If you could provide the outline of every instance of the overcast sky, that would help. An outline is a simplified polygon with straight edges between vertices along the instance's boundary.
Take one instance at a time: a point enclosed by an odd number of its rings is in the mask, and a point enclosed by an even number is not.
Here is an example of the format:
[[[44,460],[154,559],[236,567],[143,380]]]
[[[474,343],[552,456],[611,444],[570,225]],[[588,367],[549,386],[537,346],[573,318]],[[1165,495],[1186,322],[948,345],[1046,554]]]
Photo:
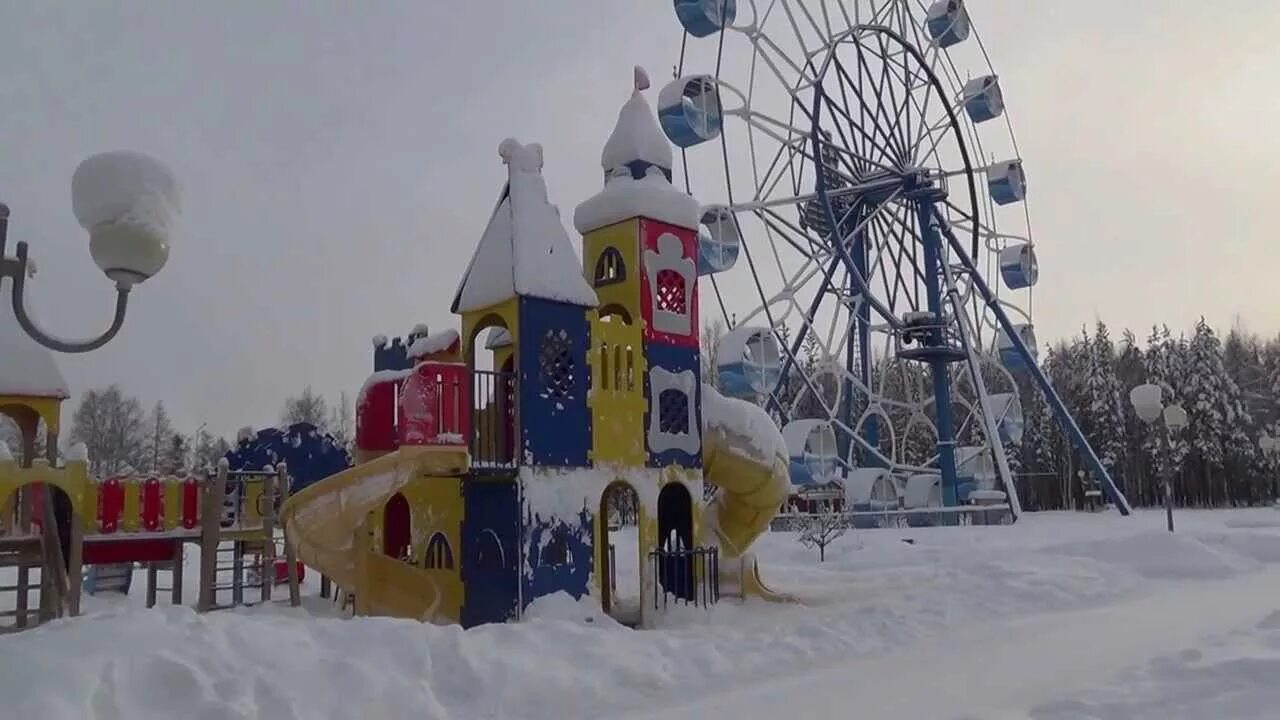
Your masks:
[[[70,213],[69,180],[78,161],[91,152],[121,148],[145,151],[168,163],[185,185],[185,209],[166,270],[136,290],[124,331],[102,351],[59,359],[73,391],[117,382],[149,404],[162,399],[185,431],[204,423],[220,434],[277,422],[282,399],[308,383],[327,395],[357,390],[370,369],[370,336],[403,333],[417,322],[453,327],[447,306],[505,176],[495,148],[508,135],[544,144],[549,188],[568,225],[573,207],[600,187],[599,152],[629,88],[631,65],[644,64],[661,83],[678,57],[680,35],[668,1],[494,0],[487,2],[72,2],[0,0],[0,198],[12,207],[11,240],[28,240],[41,267],[35,286],[42,320],[56,334],[96,333],[107,322],[113,293],[87,253],[87,238]],[[1266,0],[1079,0],[1070,3],[1021,0],[970,0],[971,13],[1003,82],[1029,176],[1033,225],[1042,263],[1034,310],[1041,340],[1060,337],[1101,316],[1115,327],[1188,326],[1201,314],[1221,327],[1239,316],[1248,328],[1269,334],[1280,330],[1275,223],[1263,219],[1280,188],[1279,4]]]

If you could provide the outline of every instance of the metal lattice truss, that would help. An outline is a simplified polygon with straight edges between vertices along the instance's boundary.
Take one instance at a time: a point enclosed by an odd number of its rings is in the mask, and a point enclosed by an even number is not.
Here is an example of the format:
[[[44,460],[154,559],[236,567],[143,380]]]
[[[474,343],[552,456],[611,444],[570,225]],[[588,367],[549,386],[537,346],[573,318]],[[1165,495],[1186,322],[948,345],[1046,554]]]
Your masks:
[[[683,178],[689,191],[710,207],[704,218],[704,237],[738,245],[741,256],[732,268],[709,276],[721,311],[729,327],[768,327],[777,339],[779,370],[756,399],[772,408],[782,423],[808,416],[826,419],[841,439],[841,465],[872,461],[903,472],[937,472],[935,391],[927,372],[899,357],[927,325],[966,358],[949,366],[955,435],[966,443],[994,450],[1004,487],[1012,487],[996,425],[1017,401],[1018,384],[999,356],[1001,332],[987,301],[975,291],[974,275],[981,272],[1001,307],[1030,326],[1031,290],[1035,277],[1034,250],[1017,146],[996,76],[980,40],[971,35],[964,3],[909,0],[686,0],[678,11],[731,18],[721,32],[687,35],[675,73],[694,139],[683,145]],[[974,268],[966,268],[946,242],[941,242],[941,312],[930,314],[925,232],[949,233],[962,241]],[[1029,282],[1001,282],[1001,268],[1021,250]]]

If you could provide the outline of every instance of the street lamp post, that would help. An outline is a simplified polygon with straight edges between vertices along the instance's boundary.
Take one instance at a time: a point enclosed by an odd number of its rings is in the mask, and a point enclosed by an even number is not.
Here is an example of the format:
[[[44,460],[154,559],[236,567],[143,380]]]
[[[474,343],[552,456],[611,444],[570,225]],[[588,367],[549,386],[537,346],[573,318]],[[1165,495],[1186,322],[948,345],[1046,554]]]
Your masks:
[[[83,353],[102,347],[114,337],[123,325],[130,289],[160,271],[167,259],[169,250],[169,227],[180,206],[177,182],[163,165],[143,154],[125,151],[114,151],[90,156],[78,166],[72,178],[72,205],[78,221],[89,232],[91,256],[99,267],[116,286],[116,298],[113,319],[107,330],[96,338],[85,340],[64,340],[41,330],[29,315],[25,301],[25,282],[36,270],[26,242],[17,242],[15,257],[6,253],[9,207],[0,203],[0,279],[9,278],[12,284],[10,301],[15,317],[25,333],[42,345],[58,352]]]
[[[1186,411],[1178,405],[1164,406],[1162,387],[1154,384],[1144,384],[1133,388],[1130,393],[1130,400],[1140,419],[1151,427],[1162,418],[1167,430],[1161,433],[1163,451],[1167,459],[1172,459],[1172,446],[1170,435],[1178,433],[1187,425],[1188,419]],[[1172,533],[1174,529],[1172,506],[1172,467],[1163,474],[1164,502],[1166,513],[1168,531]]]

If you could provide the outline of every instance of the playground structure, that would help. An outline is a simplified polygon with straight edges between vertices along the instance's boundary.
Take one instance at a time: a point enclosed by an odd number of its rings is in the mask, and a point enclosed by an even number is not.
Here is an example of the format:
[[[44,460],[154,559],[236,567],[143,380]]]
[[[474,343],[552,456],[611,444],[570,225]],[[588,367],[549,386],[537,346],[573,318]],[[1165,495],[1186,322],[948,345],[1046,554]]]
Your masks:
[[[201,546],[198,607],[203,611],[247,602],[246,591],[257,589],[262,601],[270,600],[276,577],[277,507],[288,495],[289,480],[284,463],[268,472],[230,472],[225,462],[207,477],[120,476],[91,478],[88,454],[83,445],[70,447],[60,465],[57,453],[61,404],[69,394],[50,352],[32,341],[0,313],[0,355],[6,359],[0,370],[0,412],[16,421],[23,441],[16,457],[0,443],[0,571],[12,571],[15,581],[0,586],[0,592],[13,595],[12,609],[0,610],[0,618],[12,619],[0,631],[21,630],[55,618],[79,614],[82,590],[128,592],[135,562],[147,566],[146,605],[157,603],[160,571],[170,573],[169,595],[175,604],[183,603],[183,547],[190,542]],[[296,565],[284,565],[293,603],[298,597]],[[45,427],[47,457],[37,457],[37,433]],[[82,567],[90,570],[82,584]],[[258,581],[247,577],[256,569]]]
[[[643,93],[649,79],[637,68],[635,86],[601,155],[606,187],[575,211],[575,225],[584,237],[580,261],[545,190],[541,147],[507,140],[498,148],[509,177],[455,296],[451,310],[461,316],[461,332],[429,333],[421,327],[405,339],[374,338],[374,370],[358,397],[355,468],[317,482],[285,502],[281,516],[301,559],[338,583],[359,615],[386,615],[468,626],[518,619],[537,598],[559,592],[592,597],[620,621],[645,626],[670,602],[709,604],[726,595],[787,599],[764,586],[749,550],[788,494],[787,449],[780,432],[764,410],[702,384],[699,341],[698,203],[669,184],[673,154]],[[609,522],[611,497],[630,492],[638,499],[635,562],[617,559]],[[491,369],[476,362],[491,351]],[[716,489],[704,503],[704,481]],[[637,577],[618,580],[628,565]]]
[[[700,210],[699,267],[727,329],[717,353],[720,390],[766,407],[788,435],[793,481],[801,488],[866,487],[850,479],[869,468],[885,468],[902,502],[898,511],[912,523],[962,522],[1021,511],[1006,448],[1022,439],[1022,396],[1039,391],[1086,466],[1122,514],[1129,506],[1037,364],[1030,294],[1040,275],[1026,202],[1026,179],[1000,83],[962,0],[674,0],[676,15],[684,35],[674,79],[659,93],[658,111],[665,135],[679,148],[685,191],[711,203]]]

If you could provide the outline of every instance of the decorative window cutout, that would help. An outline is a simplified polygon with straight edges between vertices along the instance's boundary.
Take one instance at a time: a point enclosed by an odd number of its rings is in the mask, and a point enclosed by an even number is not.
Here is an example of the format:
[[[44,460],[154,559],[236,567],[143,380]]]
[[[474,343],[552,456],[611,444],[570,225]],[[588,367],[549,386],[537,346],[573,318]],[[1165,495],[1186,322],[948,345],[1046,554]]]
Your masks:
[[[671,233],[664,233],[657,238],[657,251],[645,250],[645,265],[652,296],[652,323],[655,330],[668,334],[689,335],[693,332],[692,313],[692,301],[696,279],[696,264],[691,258],[685,258],[683,245],[678,237]]]
[[[660,432],[671,434],[689,434],[689,396],[681,390],[675,389],[668,389],[661,392],[658,403],[659,415],[659,428]]]
[[[572,394],[576,369],[572,353],[572,342],[567,331],[562,330],[548,330],[542,340],[539,355],[539,369],[540,381],[548,397],[559,400],[572,399]]]
[[[446,537],[441,532],[435,532],[427,543],[425,554],[425,568],[454,570],[454,560],[452,550]]]
[[[695,397],[697,378],[692,370],[673,372],[656,366],[650,372],[650,405],[648,435],[649,445],[652,452],[659,453],[669,450],[680,450],[691,455],[696,454],[701,447],[700,430],[697,422]]]
[[[624,260],[621,253],[617,248],[611,246],[604,249],[597,261],[594,273],[594,286],[599,287],[619,283],[626,280],[626,269]]]

